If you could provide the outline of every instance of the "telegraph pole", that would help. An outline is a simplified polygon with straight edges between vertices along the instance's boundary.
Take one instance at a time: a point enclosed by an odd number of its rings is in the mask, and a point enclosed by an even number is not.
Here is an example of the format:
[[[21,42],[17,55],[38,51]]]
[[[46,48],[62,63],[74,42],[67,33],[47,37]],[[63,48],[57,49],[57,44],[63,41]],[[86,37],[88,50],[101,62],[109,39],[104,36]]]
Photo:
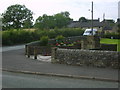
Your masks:
[[[104,34],[105,22],[105,13],[103,13],[103,21],[102,25],[103,23],[102,27],[103,25],[102,31],[102,35],[101,36],[105,35]]]
[[[93,34],[93,0],[92,2],[92,8],[91,12],[92,16],[91,14],[92,17],[91,24],[92,36]]]

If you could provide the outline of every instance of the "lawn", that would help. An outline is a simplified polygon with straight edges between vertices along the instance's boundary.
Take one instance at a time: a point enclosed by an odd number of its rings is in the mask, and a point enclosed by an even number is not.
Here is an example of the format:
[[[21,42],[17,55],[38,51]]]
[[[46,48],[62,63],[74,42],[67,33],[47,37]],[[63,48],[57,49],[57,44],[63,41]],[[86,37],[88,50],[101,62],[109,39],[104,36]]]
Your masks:
[[[101,38],[100,43],[103,44],[117,44],[117,51],[120,51],[120,39],[113,39]]]

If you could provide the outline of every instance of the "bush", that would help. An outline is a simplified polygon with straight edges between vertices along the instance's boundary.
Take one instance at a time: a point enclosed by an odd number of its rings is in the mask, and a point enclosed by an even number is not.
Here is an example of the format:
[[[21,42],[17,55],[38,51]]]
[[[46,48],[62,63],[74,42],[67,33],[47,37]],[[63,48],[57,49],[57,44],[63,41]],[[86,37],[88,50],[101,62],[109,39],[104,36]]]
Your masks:
[[[34,41],[40,40],[40,38],[42,38],[44,36],[48,36],[50,38],[56,38],[58,35],[58,39],[65,37],[78,36],[82,35],[84,31],[79,28],[65,28],[59,29],[55,28],[57,29],[43,30],[36,30],[32,31],[26,30],[28,31],[24,30],[14,30],[16,29],[12,30],[2,31],[2,40],[3,40],[2,44],[5,45],[12,45],[19,44],[28,43]]]
[[[65,38],[61,35],[58,35],[55,39],[59,41],[64,39]]]
[[[7,31],[3,32],[5,33],[2,32],[2,44],[5,45],[12,45],[13,44],[11,40],[10,39],[11,36],[9,32]]]
[[[48,44],[49,37],[47,36],[42,36],[40,39],[40,45],[43,46],[47,46]]]
[[[47,31],[47,35],[50,37],[48,38],[54,38],[58,35],[57,34],[54,29],[52,31],[51,29],[48,33]]]
[[[2,31],[2,44],[4,45],[8,45],[21,44],[30,42],[34,40],[34,39],[31,33],[33,33],[31,31],[19,30],[9,30],[7,31]]]
[[[118,33],[110,32],[108,32],[104,34],[103,37],[104,38],[109,38],[113,37],[113,39],[120,39],[120,34]]]

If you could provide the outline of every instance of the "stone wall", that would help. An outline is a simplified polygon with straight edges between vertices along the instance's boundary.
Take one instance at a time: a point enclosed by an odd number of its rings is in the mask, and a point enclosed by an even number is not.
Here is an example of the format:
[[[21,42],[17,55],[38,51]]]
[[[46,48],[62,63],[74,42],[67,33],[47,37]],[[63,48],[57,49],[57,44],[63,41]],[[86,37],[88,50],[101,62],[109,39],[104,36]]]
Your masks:
[[[88,66],[103,67],[107,67],[118,68],[119,66],[118,57],[120,54],[120,52],[112,51],[106,51],[92,50],[88,50],[72,49],[64,49],[56,48],[52,48],[52,61],[50,62],[55,63],[66,64],[73,65]]]

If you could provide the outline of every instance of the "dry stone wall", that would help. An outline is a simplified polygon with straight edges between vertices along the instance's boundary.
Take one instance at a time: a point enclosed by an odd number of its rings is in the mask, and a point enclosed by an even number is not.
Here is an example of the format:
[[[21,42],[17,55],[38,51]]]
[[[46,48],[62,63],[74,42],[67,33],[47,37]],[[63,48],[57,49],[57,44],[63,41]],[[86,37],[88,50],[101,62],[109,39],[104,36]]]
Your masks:
[[[106,51],[92,50],[88,50],[72,49],[67,49],[53,48],[52,51],[52,63],[58,63],[65,64],[74,65],[87,66],[102,67],[106,67],[119,68],[118,56],[120,55],[120,52],[112,51]]]

